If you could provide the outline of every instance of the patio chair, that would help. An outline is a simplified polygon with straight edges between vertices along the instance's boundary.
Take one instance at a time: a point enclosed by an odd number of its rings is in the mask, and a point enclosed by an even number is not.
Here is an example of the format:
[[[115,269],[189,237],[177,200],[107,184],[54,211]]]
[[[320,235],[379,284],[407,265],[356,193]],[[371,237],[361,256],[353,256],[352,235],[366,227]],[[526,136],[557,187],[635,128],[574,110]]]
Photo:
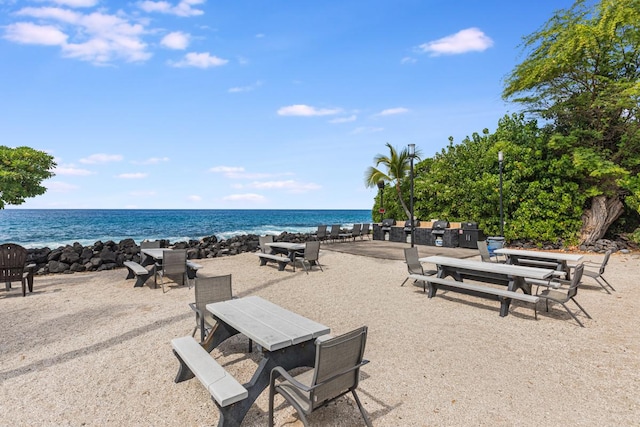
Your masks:
[[[333,242],[334,242],[339,239],[340,239],[340,225],[335,224],[331,226],[330,233],[327,239]]]
[[[263,236],[259,236],[259,242],[260,252],[268,254],[273,253],[273,248],[270,247],[265,244],[269,243],[273,243],[273,235],[267,235]]]
[[[204,342],[207,335],[216,322],[211,313],[206,308],[206,304],[224,301],[232,299],[232,275],[225,275],[210,277],[202,277],[195,280],[194,290],[195,294],[195,302],[188,305],[194,310],[196,317],[196,325],[191,336],[195,336],[196,331],[200,328],[201,342]]]
[[[317,231],[314,233],[315,239],[321,242],[327,240],[327,225],[318,225]]]
[[[145,240],[140,243],[140,263],[142,266],[152,263],[147,259],[151,257],[149,257],[142,252],[142,249],[153,249],[160,248],[161,246],[161,242],[160,240],[150,241]]]
[[[310,269],[315,265],[316,265],[323,271],[322,267],[318,260],[319,256],[320,242],[318,241],[307,241],[305,244],[305,248],[303,252],[296,252],[294,256],[293,263],[295,266],[295,262],[299,260],[308,275]],[[306,266],[305,262],[309,263],[309,267]]]
[[[10,243],[0,245],[0,282],[5,282],[7,291],[11,290],[11,283],[21,281],[23,297],[26,296],[26,292],[27,286],[30,293],[33,292],[33,275],[36,264],[26,264],[27,255],[28,253],[26,249],[18,244]]]
[[[269,392],[269,407],[268,426],[273,427],[274,403],[275,394],[279,393],[285,400],[295,408],[304,426],[308,426],[307,416],[317,409],[351,391],[367,426],[371,427],[371,423],[356,393],[356,389],[359,382],[360,368],[369,362],[363,359],[367,333],[367,327],[365,326],[334,338],[316,338],[316,355],[314,368],[294,377],[281,367],[275,367],[271,372]],[[282,381],[275,383],[279,377],[283,377]]]
[[[359,222],[358,224],[354,224],[351,230],[346,233],[339,233],[339,237],[341,240],[345,240],[349,238],[353,238],[354,242],[356,237],[360,236],[361,229],[361,225]]]
[[[481,258],[482,262],[492,262],[503,263],[507,261],[505,260],[500,260],[497,255],[491,255],[488,249],[487,243],[486,240],[482,240],[477,242],[477,247],[479,251]]]
[[[544,286],[549,288],[535,294],[545,301],[546,312],[548,312],[549,306],[549,302],[553,302],[561,304],[565,309],[582,328],[584,325],[570,309],[567,305],[568,301],[573,301],[584,314],[590,319],[592,318],[575,299],[579,285],[580,285],[584,270],[584,266],[581,264],[576,267],[571,281],[557,278],[553,278],[545,283],[537,280],[532,282],[532,279],[527,279],[527,282],[535,284],[539,286]]]
[[[425,270],[419,260],[418,249],[415,247],[404,248],[405,263],[407,264],[408,274],[417,274],[429,276],[435,275],[437,272],[437,270]],[[404,285],[409,278],[408,276],[403,282],[400,286],[404,286]],[[426,293],[426,284],[427,283],[423,282],[423,289]]]
[[[370,229],[370,223],[363,223],[362,226],[360,234],[361,239],[362,239],[366,236],[369,241],[371,238],[369,233]]]
[[[611,250],[607,250],[602,261],[599,265],[592,261],[585,261],[583,264],[585,268],[584,271],[584,276],[586,276],[594,279],[607,293],[612,294],[605,285],[606,284],[611,290],[615,291],[615,289],[603,276],[606,266],[613,251]],[[575,266],[571,266],[571,268],[576,268]],[[602,279],[603,283],[599,280]]]
[[[181,276],[181,283],[183,286],[186,279],[190,289],[190,281],[187,275],[187,256],[186,249],[176,249],[174,250],[167,250],[163,251],[163,259],[161,265],[156,264],[154,279],[155,286],[157,289],[157,277],[160,276],[163,292],[165,294],[164,278],[168,276]]]

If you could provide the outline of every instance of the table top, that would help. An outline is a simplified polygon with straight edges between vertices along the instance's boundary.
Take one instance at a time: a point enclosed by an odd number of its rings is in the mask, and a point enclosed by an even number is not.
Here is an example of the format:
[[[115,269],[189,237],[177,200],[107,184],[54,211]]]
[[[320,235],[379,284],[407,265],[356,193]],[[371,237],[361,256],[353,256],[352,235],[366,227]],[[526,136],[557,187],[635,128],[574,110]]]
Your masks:
[[[141,252],[155,259],[159,260],[163,259],[163,252],[166,250],[170,250],[172,249],[162,248],[144,248],[146,249],[141,249]]]
[[[273,351],[314,339],[330,332],[330,328],[285,309],[258,296],[250,296],[206,305],[207,310],[224,322],[252,340],[267,350]]]
[[[270,243],[266,243],[267,246],[272,247],[276,247],[291,250],[301,250],[305,249],[305,244],[300,243],[284,242],[272,242]]]
[[[547,260],[564,261],[568,261],[577,262],[581,260],[583,256],[579,254],[575,254],[538,251],[525,250],[505,248],[501,248],[499,249],[495,249],[494,253],[505,255],[521,256],[523,257]]]
[[[419,259],[420,262],[429,263],[463,269],[502,274],[513,276],[541,279],[546,279],[554,274],[554,270],[541,268],[520,266],[516,265],[477,261],[443,256],[431,256]]]

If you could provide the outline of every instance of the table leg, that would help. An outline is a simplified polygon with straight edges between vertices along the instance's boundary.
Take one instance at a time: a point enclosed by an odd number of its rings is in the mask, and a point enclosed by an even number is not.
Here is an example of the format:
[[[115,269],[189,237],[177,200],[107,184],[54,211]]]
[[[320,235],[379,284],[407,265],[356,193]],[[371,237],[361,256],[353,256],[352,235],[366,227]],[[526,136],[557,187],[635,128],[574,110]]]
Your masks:
[[[298,367],[306,366],[313,367],[315,362],[315,346],[312,340],[279,350],[270,352],[271,351],[263,350],[263,358],[249,383],[244,385],[248,392],[248,397],[238,402],[226,407],[220,408],[220,419],[217,427],[234,427],[239,426],[247,413],[255,401],[260,395],[269,385],[271,370],[277,366],[281,366],[288,371]]]

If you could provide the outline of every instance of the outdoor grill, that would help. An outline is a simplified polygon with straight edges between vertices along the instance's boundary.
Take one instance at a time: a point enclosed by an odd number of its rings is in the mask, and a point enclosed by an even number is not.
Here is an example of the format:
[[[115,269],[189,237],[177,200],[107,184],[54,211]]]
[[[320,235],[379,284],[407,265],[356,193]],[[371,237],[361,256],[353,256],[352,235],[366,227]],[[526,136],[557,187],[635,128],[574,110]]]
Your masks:
[[[445,228],[446,230],[449,226],[449,221],[439,220],[438,221],[434,221],[432,225],[432,234],[440,237],[444,235],[445,233]]]
[[[407,233],[411,233],[411,220],[406,220],[404,226],[404,232]],[[415,227],[419,227],[420,226],[420,222],[419,220],[415,220],[414,225]]]
[[[383,219],[381,226],[382,231],[387,232],[389,232],[390,231],[392,226],[396,224],[395,219],[390,218],[388,219]]]

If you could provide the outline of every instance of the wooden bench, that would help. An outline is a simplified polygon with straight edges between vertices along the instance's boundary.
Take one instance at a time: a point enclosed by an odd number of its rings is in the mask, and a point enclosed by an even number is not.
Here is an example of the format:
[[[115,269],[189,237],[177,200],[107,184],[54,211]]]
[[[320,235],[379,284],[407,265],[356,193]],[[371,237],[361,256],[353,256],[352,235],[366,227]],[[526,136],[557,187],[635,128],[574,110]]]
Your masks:
[[[429,290],[429,299],[436,295],[438,287],[449,290],[486,298],[495,299],[501,302],[501,305],[507,304],[512,300],[517,300],[534,304],[534,311],[537,319],[537,304],[539,300],[538,296],[501,289],[475,284],[468,283],[429,276],[414,274],[410,274],[409,278],[427,283]]]
[[[291,262],[291,259],[287,257],[272,254],[262,253],[256,253],[260,258],[260,265],[263,266],[269,261],[274,261],[278,263],[279,267],[279,271],[283,271],[287,264]]]
[[[136,281],[134,287],[142,287],[146,281],[151,275],[153,272],[153,270],[150,271],[141,265],[135,262],[131,261],[126,261],[122,264],[128,269],[128,274],[126,279],[131,279],[135,277]]]
[[[176,338],[171,341],[174,353],[180,362],[180,368],[174,382],[178,383],[196,377],[203,385],[211,395],[213,399],[219,407],[225,407],[245,399],[248,397],[248,390],[231,375],[191,336]]]

